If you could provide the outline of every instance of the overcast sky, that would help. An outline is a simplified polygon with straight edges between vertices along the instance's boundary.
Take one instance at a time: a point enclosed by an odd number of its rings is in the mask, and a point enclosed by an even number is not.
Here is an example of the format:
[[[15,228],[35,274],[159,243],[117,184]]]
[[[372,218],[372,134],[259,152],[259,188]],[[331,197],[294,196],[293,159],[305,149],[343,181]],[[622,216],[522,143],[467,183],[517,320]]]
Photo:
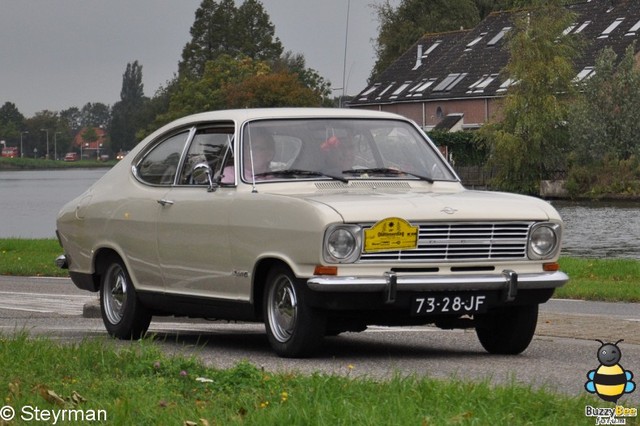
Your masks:
[[[137,60],[143,67],[143,79],[145,94],[150,97],[176,73],[183,47],[190,39],[189,31],[201,0],[0,0],[0,103],[13,102],[24,116],[30,117],[42,110],[60,111],[73,106],[80,108],[88,102],[100,102],[111,105],[119,100],[122,79],[127,63]],[[304,54],[308,67],[315,69],[336,88],[342,88],[344,50],[348,0],[261,0],[285,49]],[[377,17],[371,3],[380,4],[382,0],[350,0],[346,71],[347,94],[355,94],[364,88],[375,59],[373,43],[378,31]],[[391,5],[397,5],[400,0],[392,0]]]

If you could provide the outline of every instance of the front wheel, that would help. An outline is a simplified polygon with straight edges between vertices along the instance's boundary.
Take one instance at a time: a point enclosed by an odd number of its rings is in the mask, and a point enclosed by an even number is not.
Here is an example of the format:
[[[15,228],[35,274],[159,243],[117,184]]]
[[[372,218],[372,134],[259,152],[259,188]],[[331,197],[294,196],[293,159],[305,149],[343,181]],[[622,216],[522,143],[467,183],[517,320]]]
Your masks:
[[[138,339],[144,336],[148,329],[151,319],[151,314],[139,301],[127,270],[123,263],[120,259],[113,259],[108,264],[102,275],[100,291],[100,303],[102,316],[105,327],[110,335],[122,339]]]
[[[326,319],[323,313],[306,305],[304,299],[303,282],[295,277],[291,271],[284,267],[276,267],[270,271],[267,279],[265,296],[263,302],[265,318],[265,326],[269,343],[278,355],[284,357],[303,357],[311,355],[321,344],[325,332]]]
[[[524,351],[530,343],[534,335],[537,323],[538,313],[538,304],[502,308],[493,312],[477,316],[478,325],[476,327],[476,333],[482,346],[491,354],[502,354],[515,355]]]

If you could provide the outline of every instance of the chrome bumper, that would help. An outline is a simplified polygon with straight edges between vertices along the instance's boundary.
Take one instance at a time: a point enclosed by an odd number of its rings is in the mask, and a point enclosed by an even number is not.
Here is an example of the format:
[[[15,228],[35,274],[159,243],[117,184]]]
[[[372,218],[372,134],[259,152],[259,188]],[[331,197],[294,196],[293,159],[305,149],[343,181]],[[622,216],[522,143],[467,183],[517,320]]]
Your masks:
[[[61,269],[68,269],[69,266],[68,261],[66,255],[61,255],[56,258],[55,263],[56,266]]]
[[[391,272],[386,273],[382,276],[373,277],[327,276],[315,276],[308,279],[307,283],[310,289],[319,292],[386,292],[389,296],[393,300],[397,291],[464,291],[487,290],[506,290],[506,300],[514,300],[518,290],[541,289],[548,289],[560,287],[568,281],[569,277],[562,271],[518,274],[510,270],[504,270],[501,275],[480,274],[476,275],[402,275]]]

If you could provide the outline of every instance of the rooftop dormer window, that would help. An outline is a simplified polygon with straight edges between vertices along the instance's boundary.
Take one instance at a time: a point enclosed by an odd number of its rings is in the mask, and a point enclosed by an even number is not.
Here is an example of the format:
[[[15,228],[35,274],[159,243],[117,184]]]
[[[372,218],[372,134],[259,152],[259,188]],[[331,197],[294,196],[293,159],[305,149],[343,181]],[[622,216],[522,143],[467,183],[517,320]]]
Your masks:
[[[505,35],[505,34],[511,30],[511,27],[504,27],[499,33],[490,40],[487,44],[488,47],[495,46]]]
[[[433,92],[438,92],[449,91],[453,88],[462,80],[467,76],[467,73],[453,73],[445,77],[435,88],[434,86]]]
[[[597,39],[608,38],[611,33],[623,22],[625,18],[617,18],[614,22],[609,25],[601,34]]]
[[[574,34],[578,34],[582,32],[590,23],[591,25],[591,21],[588,20],[584,22],[574,31]]]
[[[626,36],[635,36],[640,28],[640,19],[636,24],[631,27],[625,35]]]
[[[464,50],[470,50],[484,38],[487,34],[487,32],[483,32],[477,37],[466,45],[466,49]]]
[[[590,78],[595,74],[595,68],[592,66],[587,66],[581,70],[573,80],[576,83],[581,82]]]

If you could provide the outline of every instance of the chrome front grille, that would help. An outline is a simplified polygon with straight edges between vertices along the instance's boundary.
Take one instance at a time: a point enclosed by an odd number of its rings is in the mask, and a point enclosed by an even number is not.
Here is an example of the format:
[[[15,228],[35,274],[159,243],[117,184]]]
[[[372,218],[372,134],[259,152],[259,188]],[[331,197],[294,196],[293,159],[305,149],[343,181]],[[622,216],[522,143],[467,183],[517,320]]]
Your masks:
[[[383,261],[404,262],[452,262],[471,261],[527,259],[527,237],[533,222],[457,223],[434,223],[419,223],[418,245],[416,249],[362,253],[359,262],[379,262]],[[371,225],[362,227],[368,229]]]

